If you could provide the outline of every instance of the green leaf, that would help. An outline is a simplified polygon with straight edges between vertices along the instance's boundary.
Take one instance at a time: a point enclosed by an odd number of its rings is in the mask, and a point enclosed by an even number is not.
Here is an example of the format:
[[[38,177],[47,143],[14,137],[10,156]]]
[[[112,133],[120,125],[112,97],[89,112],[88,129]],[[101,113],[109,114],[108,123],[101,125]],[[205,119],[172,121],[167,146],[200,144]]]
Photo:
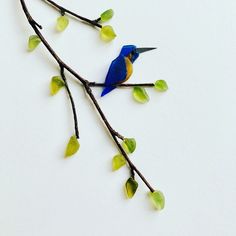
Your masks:
[[[51,95],[56,95],[61,88],[65,86],[65,84],[63,80],[62,80],[60,76],[56,76],[52,77],[52,79],[50,85],[50,89]]]
[[[155,87],[158,91],[163,92],[167,91],[168,90],[168,86],[165,80],[157,80],[155,83]]]
[[[123,155],[119,154],[117,154],[117,155],[113,157],[112,164],[112,170],[115,171],[119,169],[126,164],[126,161]]]
[[[126,153],[126,154],[130,154],[129,148],[127,146],[124,142],[122,142],[122,146],[124,150]]]
[[[114,11],[111,9],[108,10],[102,13],[100,17],[102,22],[105,22],[110,20],[114,15]]]
[[[108,42],[113,40],[116,36],[116,35],[112,27],[113,26],[107,25],[105,26],[104,26],[101,28],[100,35],[103,41],[104,41]]]
[[[127,153],[133,153],[135,151],[136,147],[136,140],[133,138],[125,138],[122,145],[126,152]]]
[[[57,18],[57,22],[56,27],[57,31],[61,32],[65,30],[69,24],[69,18],[66,16],[61,16]]]
[[[75,154],[79,150],[80,146],[80,145],[75,135],[71,137],[67,145],[66,151],[65,153],[65,157],[69,157]]]
[[[135,194],[138,187],[138,184],[132,177],[128,179],[125,185],[126,192],[127,196],[129,199],[133,198],[133,197]]]
[[[165,204],[165,198],[162,192],[160,191],[154,191],[153,193],[151,192],[150,191],[149,196],[151,200],[151,201],[156,209],[158,210],[162,210],[164,208]]]
[[[34,51],[41,42],[41,38],[40,40],[39,36],[35,35],[31,35],[29,38],[28,43],[28,51],[32,52],[33,51]]]
[[[134,87],[133,90],[133,96],[136,101],[140,103],[147,103],[149,101],[149,97],[145,89],[141,87]]]

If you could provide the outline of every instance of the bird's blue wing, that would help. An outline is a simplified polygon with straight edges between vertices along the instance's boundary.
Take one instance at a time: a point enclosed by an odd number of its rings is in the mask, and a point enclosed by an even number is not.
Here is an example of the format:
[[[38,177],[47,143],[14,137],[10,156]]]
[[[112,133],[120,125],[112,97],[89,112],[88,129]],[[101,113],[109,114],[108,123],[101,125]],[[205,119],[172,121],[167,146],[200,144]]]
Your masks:
[[[106,77],[105,84],[105,85],[109,86],[110,85],[115,85],[123,82],[126,78],[127,72],[125,60],[124,56],[118,56],[111,64],[108,73]]]
[[[126,80],[127,72],[126,65],[124,56],[119,55],[115,60],[112,61],[108,73],[106,77],[105,84],[106,86],[103,91],[101,95],[102,96],[106,95],[108,93],[114,89],[116,88],[116,84],[119,84]]]

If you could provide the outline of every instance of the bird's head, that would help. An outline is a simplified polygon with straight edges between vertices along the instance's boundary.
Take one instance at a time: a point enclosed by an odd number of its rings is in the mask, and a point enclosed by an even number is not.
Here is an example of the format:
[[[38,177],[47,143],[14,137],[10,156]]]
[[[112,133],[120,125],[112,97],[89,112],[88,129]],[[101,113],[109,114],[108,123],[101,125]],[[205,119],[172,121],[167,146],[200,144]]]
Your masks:
[[[122,55],[129,58],[132,63],[138,58],[140,54],[148,51],[156,49],[157,48],[138,48],[134,45],[126,45],[122,47],[120,55]]]

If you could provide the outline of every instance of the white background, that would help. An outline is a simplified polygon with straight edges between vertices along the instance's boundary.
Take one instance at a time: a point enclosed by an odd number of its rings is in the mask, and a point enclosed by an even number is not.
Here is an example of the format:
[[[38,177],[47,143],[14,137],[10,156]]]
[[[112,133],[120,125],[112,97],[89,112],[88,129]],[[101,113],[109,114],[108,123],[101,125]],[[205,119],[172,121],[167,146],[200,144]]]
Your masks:
[[[76,156],[68,160],[63,159],[64,149],[69,138],[73,133],[73,124],[70,105],[64,90],[55,97],[49,97],[49,83],[52,76],[58,74],[57,65],[42,45],[31,55],[26,49],[28,37],[33,33],[22,12],[19,1],[13,0],[1,0],[1,42],[0,131],[0,236],[73,236],[77,235],[90,236],[130,235],[189,236],[236,236],[236,145],[236,66],[236,0],[230,0],[175,0],[117,1],[113,0],[57,1],[85,16],[96,18],[104,10],[112,7],[115,11],[115,16],[109,24],[113,25],[118,35],[117,39],[108,45],[100,40],[98,31],[73,19],[69,27],[62,35],[55,32],[54,27],[58,13],[41,1],[26,0],[35,19],[44,26],[43,32],[58,54],[80,74],[91,81],[103,81],[110,63],[117,55],[123,44],[134,44],[138,46],[157,46],[158,50],[142,55],[134,66],[135,70],[130,82],[153,82],[158,79],[166,79],[170,88],[167,93],[159,94],[152,89],[148,89],[151,100],[147,105],[139,105],[133,101],[130,89],[118,89],[103,98],[98,97],[102,89],[94,88],[94,93],[114,128],[127,137],[135,137],[138,145],[137,151],[131,158],[155,188],[162,190],[166,197],[166,207],[161,213],[154,212],[147,197],[147,188],[139,180],[139,190],[133,200],[126,200],[123,193],[123,185],[129,175],[126,167],[113,174],[111,170],[111,158],[118,152],[107,132],[81,87],[70,77],[70,82],[78,110],[81,136],[81,149]]]

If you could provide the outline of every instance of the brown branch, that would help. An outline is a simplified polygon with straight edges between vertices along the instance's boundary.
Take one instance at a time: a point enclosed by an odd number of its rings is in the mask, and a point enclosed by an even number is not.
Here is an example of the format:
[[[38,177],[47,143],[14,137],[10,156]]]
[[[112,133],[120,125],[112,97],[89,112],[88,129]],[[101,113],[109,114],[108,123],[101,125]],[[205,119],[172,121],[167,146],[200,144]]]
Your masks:
[[[78,125],[78,121],[75,105],[74,100],[69,87],[64,71],[64,67],[62,66],[60,69],[61,76],[64,82],[65,86],[66,89],[70,100],[73,114],[74,122],[75,135],[78,140],[79,138],[79,132]]]
[[[62,15],[64,15],[66,13],[73,16],[78,19],[88,23],[99,28],[102,28],[102,25],[97,22],[99,21],[95,20],[91,20],[82,16],[81,16],[74,12],[58,4],[51,0],[42,0],[45,2],[51,5],[58,10],[59,10]]]
[[[114,85],[118,88],[127,87],[137,87],[135,86],[144,87],[153,87],[156,85],[153,83],[135,83],[133,84],[125,83],[123,84],[118,84]],[[106,84],[105,83],[89,82],[89,86],[92,87],[106,87]]]
[[[86,80],[83,78],[78,74],[69,66],[64,62],[61,59],[52,48],[49,44],[45,38],[41,33],[39,29],[39,25],[35,22],[29,12],[24,0],[20,0],[22,7],[23,10],[27,18],[29,23],[44,45],[57,62],[59,64],[60,68],[63,68],[72,74],[76,79],[80,81],[83,86],[84,87],[87,94],[94,105],[97,111],[102,119],[110,134],[122,155],[124,156],[128,164],[132,171],[136,172],[136,173],[142,180],[152,193],[153,191],[154,193],[154,189],[149,183],[143,175],[137,168],[129,158],[122,146],[119,142],[117,138],[124,139],[124,137],[114,130],[106,118],[106,117],[99,105],[89,85],[90,82]]]

